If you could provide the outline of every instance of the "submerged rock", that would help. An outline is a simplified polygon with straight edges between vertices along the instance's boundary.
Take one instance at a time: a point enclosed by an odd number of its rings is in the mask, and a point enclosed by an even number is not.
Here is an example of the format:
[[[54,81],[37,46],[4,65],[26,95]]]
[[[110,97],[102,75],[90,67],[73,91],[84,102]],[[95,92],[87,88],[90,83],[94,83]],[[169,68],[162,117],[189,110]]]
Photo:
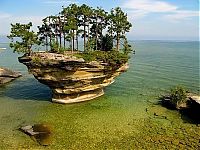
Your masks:
[[[4,68],[0,68],[0,85],[7,83],[23,75],[20,74],[20,73],[12,71],[8,69]]]
[[[21,130],[25,133],[31,136],[33,136],[37,134],[39,134],[39,132],[34,132],[33,130],[33,126],[29,125],[22,127],[19,129]]]
[[[114,78],[118,76],[122,72],[126,71],[128,67],[128,63],[121,66],[116,65],[114,69],[108,64],[102,62],[94,61],[90,62],[86,62],[81,58],[77,58],[73,56],[68,56],[60,54],[50,53],[43,53],[39,52],[34,54],[31,56],[24,56],[19,58],[20,62],[26,65],[30,73],[32,73],[37,80],[42,83],[50,87],[52,91],[52,101],[60,103],[72,103],[85,101],[90,100],[103,95],[104,93],[104,87],[108,86],[114,82]]]
[[[33,125],[34,126],[30,125],[24,126],[19,128],[21,131],[30,136],[40,144],[46,146],[50,144],[51,144],[52,138],[52,129],[50,125],[44,124],[37,124]]]

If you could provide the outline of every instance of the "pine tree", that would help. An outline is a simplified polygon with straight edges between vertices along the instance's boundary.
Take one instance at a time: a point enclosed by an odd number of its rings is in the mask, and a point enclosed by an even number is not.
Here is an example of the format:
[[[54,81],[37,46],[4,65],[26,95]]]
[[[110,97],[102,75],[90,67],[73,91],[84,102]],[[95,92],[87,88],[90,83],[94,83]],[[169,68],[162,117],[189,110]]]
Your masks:
[[[89,29],[89,25],[90,21],[89,20],[91,19],[89,19],[91,15],[92,11],[91,7],[88,6],[84,4],[82,6],[81,4],[80,11],[81,9],[82,22],[83,23],[81,23],[84,29],[83,28],[84,32],[83,34],[84,40],[84,52],[86,49],[86,27],[87,25]],[[88,35],[89,37],[89,32]]]
[[[126,14],[122,11],[120,7],[118,7],[112,10],[111,11],[110,15],[110,19],[112,27],[109,28],[110,32],[115,32],[116,42],[117,43],[116,48],[118,52],[119,50],[120,38],[127,32],[129,31],[132,26],[130,22],[128,22],[127,15],[128,14]]]
[[[40,40],[39,42],[37,34],[30,30],[32,26],[32,24],[31,22],[27,24],[22,24],[18,23],[14,24],[11,24],[11,34],[7,37],[10,39],[11,39],[10,47],[14,49],[14,52],[23,53],[28,54],[26,55],[31,55],[32,51],[32,49],[31,49],[34,44],[40,44]],[[14,39],[17,38],[21,40],[17,41]]]
[[[46,47],[46,51],[48,51],[48,45],[51,45],[51,38],[52,34],[51,27],[49,25],[49,17],[47,17],[42,20],[43,22],[42,26],[38,26],[39,32],[38,30],[38,35],[41,42],[43,42]],[[49,43],[48,41],[49,38]]]

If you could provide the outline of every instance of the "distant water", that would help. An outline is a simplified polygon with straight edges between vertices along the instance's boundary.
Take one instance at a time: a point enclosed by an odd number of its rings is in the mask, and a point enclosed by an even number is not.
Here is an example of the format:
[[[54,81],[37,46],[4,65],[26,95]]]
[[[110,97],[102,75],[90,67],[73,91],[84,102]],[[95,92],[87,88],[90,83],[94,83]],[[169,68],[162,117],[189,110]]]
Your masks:
[[[21,72],[24,76],[0,88],[0,149],[14,149],[18,148],[35,149],[41,148],[56,149],[165,149],[199,149],[200,127],[188,122],[187,118],[179,114],[177,111],[169,110],[157,104],[158,96],[167,92],[170,87],[177,85],[181,85],[186,87],[191,91],[195,93],[199,93],[200,84],[199,75],[199,42],[180,42],[158,41],[136,41],[131,43],[136,51],[136,54],[132,56],[129,62],[130,67],[128,71],[117,78],[115,83],[105,89],[105,95],[92,101],[77,104],[63,105],[51,103],[51,92],[49,88],[41,84],[30,74],[28,74],[26,66],[18,62],[17,58],[18,54],[14,54],[7,44],[0,44],[0,47],[6,47],[7,50],[0,51],[0,66],[9,68]],[[20,125],[27,124],[33,124],[36,123],[46,123],[51,124],[54,128],[54,136],[52,144],[47,147],[42,147],[26,135],[17,130]]]
[[[9,42],[9,38],[8,40],[7,36],[3,35],[0,35],[0,43],[8,43]]]

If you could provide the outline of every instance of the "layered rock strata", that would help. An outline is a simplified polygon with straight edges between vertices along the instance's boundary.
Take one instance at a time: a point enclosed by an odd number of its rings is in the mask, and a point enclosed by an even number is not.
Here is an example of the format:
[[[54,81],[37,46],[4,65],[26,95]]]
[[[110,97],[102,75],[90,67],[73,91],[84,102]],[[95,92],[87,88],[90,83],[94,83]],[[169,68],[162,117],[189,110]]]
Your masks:
[[[74,57],[74,56],[51,53],[46,53],[38,52],[28,56],[24,56],[19,58],[20,62],[26,65],[30,73],[32,73],[37,80],[42,83],[50,87],[52,91],[52,101],[60,103],[72,103],[85,101],[90,100],[103,95],[104,93],[104,87],[108,86],[114,82],[114,78],[118,76],[122,72],[126,71],[128,67],[128,63],[123,65],[114,70],[107,64],[102,62],[95,61],[89,62],[85,62],[84,59]]]
[[[11,81],[23,75],[20,74],[20,73],[12,71],[6,68],[0,68],[0,85],[2,85]]]

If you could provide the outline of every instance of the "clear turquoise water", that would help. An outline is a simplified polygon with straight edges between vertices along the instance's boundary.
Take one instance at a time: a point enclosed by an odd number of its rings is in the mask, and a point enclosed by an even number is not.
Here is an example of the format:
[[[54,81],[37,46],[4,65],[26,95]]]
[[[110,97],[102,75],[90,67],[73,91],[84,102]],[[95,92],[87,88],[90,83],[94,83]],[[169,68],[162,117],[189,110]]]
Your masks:
[[[8,50],[0,51],[0,66],[6,67],[21,72],[24,76],[0,88],[0,133],[0,149],[14,149],[18,148],[33,149],[165,149],[198,149],[200,137],[200,126],[190,123],[176,111],[166,109],[161,106],[156,104],[159,96],[167,91],[171,87],[177,85],[182,85],[186,87],[194,93],[199,93],[199,42],[181,42],[147,41],[137,41],[132,43],[137,54],[132,56],[129,62],[130,67],[128,71],[117,78],[115,83],[105,89],[105,95],[92,101],[82,103],[66,105],[54,104],[50,102],[51,98],[51,92],[48,87],[37,82],[30,73],[28,74],[26,67],[17,61],[18,54],[13,54],[7,44],[0,44],[0,47],[7,47]],[[52,144],[47,147],[41,146],[26,135],[17,130],[20,125],[27,124],[42,123],[52,124],[54,133]],[[154,113],[158,114],[158,118],[154,116]],[[167,118],[163,120],[163,116]]]

